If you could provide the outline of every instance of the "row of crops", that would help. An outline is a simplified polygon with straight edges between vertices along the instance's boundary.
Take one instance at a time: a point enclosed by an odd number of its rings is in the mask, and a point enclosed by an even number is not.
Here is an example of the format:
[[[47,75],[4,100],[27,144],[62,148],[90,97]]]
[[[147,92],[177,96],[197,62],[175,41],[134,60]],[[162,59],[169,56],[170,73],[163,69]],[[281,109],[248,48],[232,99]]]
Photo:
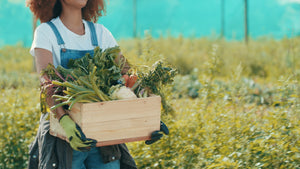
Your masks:
[[[152,65],[157,59],[162,59],[177,68],[179,72],[173,84],[164,88],[168,101],[173,105],[174,113],[162,114],[162,119],[168,126],[171,134],[155,144],[148,146],[141,142],[128,143],[129,148],[137,163],[140,168],[300,168],[300,84],[300,38],[276,40],[268,39],[251,40],[248,45],[235,41],[229,42],[217,39],[169,38],[152,39],[150,36],[143,39],[123,40],[119,42],[124,54],[133,65]],[[0,68],[0,168],[25,168],[28,157],[28,146],[33,139],[37,131],[39,116],[39,90],[38,75],[34,73],[33,58],[28,54],[29,49],[21,46],[13,46],[0,48],[0,62],[4,64]]]

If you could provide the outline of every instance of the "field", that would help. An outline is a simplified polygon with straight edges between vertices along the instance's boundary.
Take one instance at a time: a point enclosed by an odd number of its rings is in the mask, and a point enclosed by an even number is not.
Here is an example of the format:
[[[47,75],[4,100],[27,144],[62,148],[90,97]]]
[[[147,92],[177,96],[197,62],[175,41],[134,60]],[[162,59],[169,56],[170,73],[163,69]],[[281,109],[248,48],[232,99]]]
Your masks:
[[[228,41],[216,39],[176,38],[164,38],[154,39],[147,37],[143,39],[123,40],[119,42],[124,54],[135,67],[140,69],[139,65],[152,65],[157,59],[162,59],[178,69],[179,74],[175,79],[173,84],[164,88],[168,100],[172,105],[175,111],[171,113],[163,113],[162,118],[170,130],[170,134],[155,144],[148,146],[141,142],[128,143],[128,146],[139,168],[176,168],[180,169],[213,168],[300,168],[300,51],[300,38],[276,40],[264,38],[250,41],[248,45],[237,41]],[[21,169],[26,167],[28,156],[28,146],[33,139],[37,131],[39,116],[39,91],[38,74],[34,73],[33,58],[29,54],[29,49],[21,46],[8,46],[0,49],[0,88],[1,92],[0,103],[0,169]]]

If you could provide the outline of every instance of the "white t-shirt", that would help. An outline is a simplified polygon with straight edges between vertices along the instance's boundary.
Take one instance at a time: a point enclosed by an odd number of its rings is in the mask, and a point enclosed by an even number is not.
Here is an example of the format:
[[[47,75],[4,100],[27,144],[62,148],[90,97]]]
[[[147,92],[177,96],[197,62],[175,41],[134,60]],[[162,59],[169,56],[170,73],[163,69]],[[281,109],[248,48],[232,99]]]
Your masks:
[[[30,54],[35,57],[34,50],[36,48],[40,48],[45,49],[52,52],[53,58],[53,63],[55,67],[60,65],[60,52],[61,46],[58,45],[56,37],[51,27],[47,23],[43,23],[37,27],[34,34],[34,39],[30,50]],[[58,16],[50,21],[55,25],[59,32],[65,44],[65,49],[84,50],[93,50],[94,46],[92,45],[91,36],[91,32],[89,27],[87,21],[83,20],[85,28],[85,35],[79,35],[69,30],[62,22]],[[114,47],[118,45],[116,41],[110,31],[101,24],[95,23],[95,28],[99,47],[104,50],[107,48]]]

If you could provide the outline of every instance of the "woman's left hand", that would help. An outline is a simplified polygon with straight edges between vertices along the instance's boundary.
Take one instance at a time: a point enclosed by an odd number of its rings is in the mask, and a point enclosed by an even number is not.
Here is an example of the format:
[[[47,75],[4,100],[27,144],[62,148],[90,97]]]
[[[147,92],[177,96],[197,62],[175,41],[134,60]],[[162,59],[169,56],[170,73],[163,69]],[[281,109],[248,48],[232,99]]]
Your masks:
[[[160,130],[158,131],[154,131],[151,135],[151,140],[147,140],[146,139],[145,144],[149,145],[154,143],[162,138],[163,134],[169,135],[167,134],[169,134],[169,130],[167,126],[161,121],[160,122]]]

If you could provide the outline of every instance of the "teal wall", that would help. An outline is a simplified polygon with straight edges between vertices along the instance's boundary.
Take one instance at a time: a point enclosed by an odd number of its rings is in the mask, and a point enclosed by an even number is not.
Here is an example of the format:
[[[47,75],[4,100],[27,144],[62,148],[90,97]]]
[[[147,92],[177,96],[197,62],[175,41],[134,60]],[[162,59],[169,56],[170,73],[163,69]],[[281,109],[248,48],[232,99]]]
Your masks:
[[[137,0],[137,35],[143,36],[145,30],[150,30],[154,37],[171,35],[176,36],[181,34],[186,37],[202,37],[219,36],[221,29],[221,0],[151,0]],[[264,36],[270,36],[279,39],[286,36],[288,37],[300,35],[300,2],[296,3],[282,3],[289,0],[249,0],[249,33],[252,38]],[[32,39],[32,17],[30,11],[25,5],[25,0],[0,0],[0,46],[7,45],[11,45],[20,42],[26,46],[30,46]],[[100,19],[99,22],[103,23],[113,34],[118,39],[125,38],[129,38],[133,36],[133,0],[109,0],[107,16]],[[225,35],[227,39],[242,39],[244,35],[244,10],[243,6],[244,0],[225,0]]]

